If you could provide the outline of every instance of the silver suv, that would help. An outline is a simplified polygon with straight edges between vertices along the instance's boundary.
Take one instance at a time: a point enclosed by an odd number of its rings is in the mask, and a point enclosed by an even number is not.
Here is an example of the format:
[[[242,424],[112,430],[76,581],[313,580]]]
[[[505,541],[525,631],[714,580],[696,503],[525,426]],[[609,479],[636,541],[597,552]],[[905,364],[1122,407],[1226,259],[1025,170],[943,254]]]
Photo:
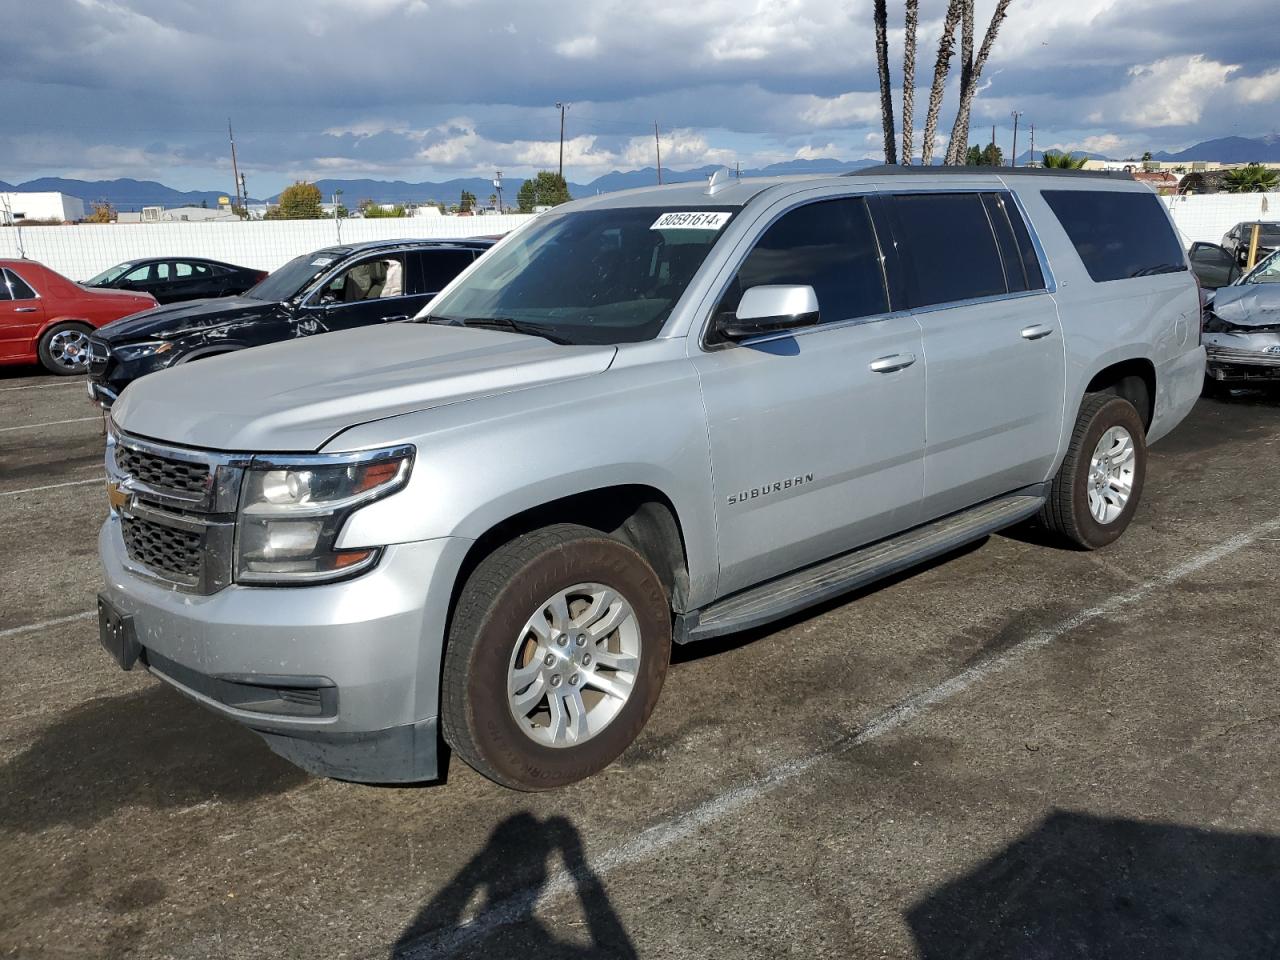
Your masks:
[[[635,739],[657,702],[673,643],[689,643],[769,622],[1014,524],[1035,520],[1082,549],[1107,546],[1130,524],[1143,487],[1147,444],[1167,434],[1195,404],[1205,374],[1196,287],[1168,215],[1151,190],[1124,177],[882,167],[854,177],[711,181],[630,191],[570,203],[535,219],[471,266],[412,321],[275,345],[149,376],[126,388],[112,411],[107,458],[112,510],[99,539],[107,584],[100,601],[101,640],[126,669],[137,663],[212,710],[249,726],[300,767],[329,776],[375,782],[428,780],[442,774],[442,743],[492,780],[521,790],[558,787],[600,771]]]

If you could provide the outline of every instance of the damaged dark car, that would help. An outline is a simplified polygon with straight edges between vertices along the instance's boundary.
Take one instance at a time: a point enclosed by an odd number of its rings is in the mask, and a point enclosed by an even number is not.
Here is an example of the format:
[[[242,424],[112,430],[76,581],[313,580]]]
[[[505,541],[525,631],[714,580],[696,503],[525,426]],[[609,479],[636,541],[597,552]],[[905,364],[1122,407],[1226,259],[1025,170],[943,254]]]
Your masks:
[[[1203,339],[1207,354],[1206,393],[1224,393],[1229,387],[1280,384],[1280,251],[1276,251],[1230,285],[1220,287],[1207,295],[1204,312]]]
[[[326,248],[293,259],[239,297],[178,304],[146,311],[100,328],[89,339],[89,394],[101,407],[109,408],[128,383],[156,370],[269,343],[357,327],[410,319],[437,293],[494,243],[493,238],[430,241],[420,240],[386,241]]]

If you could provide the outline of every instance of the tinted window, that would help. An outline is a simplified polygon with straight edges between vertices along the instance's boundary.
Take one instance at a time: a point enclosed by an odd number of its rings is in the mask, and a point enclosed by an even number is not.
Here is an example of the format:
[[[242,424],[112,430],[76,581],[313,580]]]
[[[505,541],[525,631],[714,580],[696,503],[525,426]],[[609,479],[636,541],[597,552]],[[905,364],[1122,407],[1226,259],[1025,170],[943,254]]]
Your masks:
[[[1180,242],[1157,196],[1149,191],[1127,192],[1071,190],[1044,190],[1043,196],[1068,235],[1091,278],[1095,283],[1186,270]]]
[[[12,299],[17,300],[25,300],[36,299],[37,295],[30,285],[25,282],[18,274],[11,270],[5,272],[9,282],[9,286],[11,291]]]
[[[440,250],[438,251],[424,251],[418,254],[422,267],[424,293],[437,293],[474,261],[474,254],[467,250]]]
[[[744,290],[760,285],[808,285],[814,287],[823,323],[885,313],[889,311],[877,240],[864,199],[844,198],[809,204],[788,212],[767,229],[744,261],[717,309],[717,315],[735,312]]]
[[[918,307],[1007,293],[1003,264],[982,199],[978,193],[898,194],[888,198],[899,254],[906,275],[908,305]]]
[[[12,299],[9,287],[8,279],[4,272],[0,270],[0,302],[7,301]]]
[[[1004,269],[1007,289],[1011,292],[1018,292],[1027,290],[1027,279],[1024,266],[1018,250],[1011,223],[1007,215],[1003,198],[998,194],[983,194],[982,198],[994,233]]]
[[[1031,239],[1029,232],[1021,212],[1009,194],[1003,194],[1002,198],[1007,216],[1014,232],[1029,290],[1045,289],[1045,282],[1041,268],[1040,261]]]

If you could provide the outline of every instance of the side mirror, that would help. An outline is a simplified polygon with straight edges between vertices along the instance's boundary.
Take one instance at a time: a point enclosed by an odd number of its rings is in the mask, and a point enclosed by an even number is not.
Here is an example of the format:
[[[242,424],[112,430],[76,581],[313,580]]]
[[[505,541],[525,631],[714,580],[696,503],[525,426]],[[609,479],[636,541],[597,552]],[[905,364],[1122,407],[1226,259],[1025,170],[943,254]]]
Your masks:
[[[820,318],[819,305],[813,286],[803,285],[761,285],[747,289],[742,296],[735,315],[722,318],[718,325],[719,331],[728,339],[740,339],[817,324]]]

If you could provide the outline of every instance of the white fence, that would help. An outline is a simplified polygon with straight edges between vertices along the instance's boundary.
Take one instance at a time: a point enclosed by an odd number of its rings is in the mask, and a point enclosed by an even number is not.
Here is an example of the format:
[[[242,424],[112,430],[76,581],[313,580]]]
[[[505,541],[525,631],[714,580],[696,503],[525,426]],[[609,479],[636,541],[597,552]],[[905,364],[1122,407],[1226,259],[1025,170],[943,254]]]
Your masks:
[[[1168,205],[1174,221],[1182,236],[1186,246],[1198,241],[1220,243],[1224,235],[1237,223],[1255,220],[1280,220],[1280,193],[1220,194],[1172,196],[1162,198]]]
[[[180,222],[145,224],[91,224],[0,229],[0,258],[26,257],[42,263],[73,280],[82,281],[118,263],[144,257],[204,257],[269,271],[277,268],[294,257],[339,242],[339,225],[332,220],[308,220],[304,221]],[[498,216],[347,219],[340,222],[341,242],[348,243],[399,238],[438,239],[504,234],[533,216],[515,214]]]

